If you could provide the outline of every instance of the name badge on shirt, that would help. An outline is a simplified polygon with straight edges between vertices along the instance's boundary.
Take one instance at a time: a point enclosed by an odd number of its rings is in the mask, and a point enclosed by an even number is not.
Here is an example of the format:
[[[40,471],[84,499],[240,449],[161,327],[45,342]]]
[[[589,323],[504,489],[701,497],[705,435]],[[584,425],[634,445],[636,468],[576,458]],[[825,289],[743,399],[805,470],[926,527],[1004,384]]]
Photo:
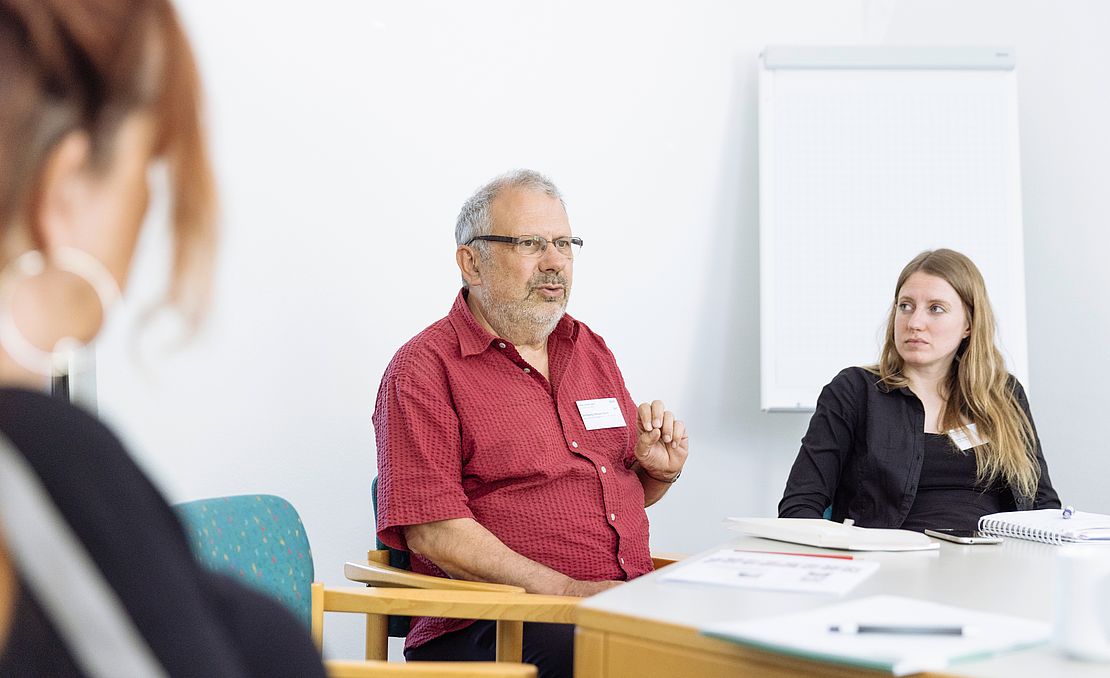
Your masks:
[[[618,401],[614,398],[600,398],[602,399],[584,400],[575,401],[582,417],[585,428],[590,431],[602,429],[622,427],[626,426]]]
[[[966,451],[972,448],[986,443],[979,435],[975,424],[968,424],[965,431],[961,429],[956,429],[950,430],[947,434],[961,451]]]

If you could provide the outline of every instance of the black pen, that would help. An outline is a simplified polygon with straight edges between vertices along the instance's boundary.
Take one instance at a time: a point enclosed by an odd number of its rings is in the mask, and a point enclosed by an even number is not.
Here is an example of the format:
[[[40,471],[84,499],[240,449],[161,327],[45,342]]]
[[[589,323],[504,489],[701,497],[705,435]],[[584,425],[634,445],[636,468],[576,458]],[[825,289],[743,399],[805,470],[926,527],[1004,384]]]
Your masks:
[[[864,624],[844,623],[846,624],[833,625],[829,627],[829,632],[848,634],[877,634],[962,636],[966,632],[962,626],[952,625],[897,625],[875,624]]]

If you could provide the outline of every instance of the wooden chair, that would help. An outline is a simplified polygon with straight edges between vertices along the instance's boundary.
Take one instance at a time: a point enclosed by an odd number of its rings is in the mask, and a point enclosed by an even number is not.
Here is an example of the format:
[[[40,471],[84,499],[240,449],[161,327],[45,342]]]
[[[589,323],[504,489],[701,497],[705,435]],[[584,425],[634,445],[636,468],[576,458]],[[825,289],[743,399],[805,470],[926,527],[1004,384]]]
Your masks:
[[[538,674],[535,666],[527,664],[500,664],[488,662],[429,662],[395,663],[380,661],[327,661],[326,666],[330,678],[536,678]]]
[[[366,615],[366,659],[371,660],[387,660],[390,615],[427,616],[466,619],[491,620],[496,622],[496,662],[520,662],[522,656],[523,622],[536,622],[574,624],[576,607],[581,599],[576,597],[530,594],[520,587],[443,578],[418,574],[388,565],[388,550],[370,550],[366,565],[346,562],[344,572],[346,577],[367,587],[325,587],[314,583],[312,625],[314,634],[323,632],[323,611],[357,612]],[[652,557],[656,570],[676,562],[678,557],[661,555]]]
[[[320,603],[329,611],[357,612],[366,614],[366,659],[371,660],[387,660],[389,636],[402,637],[407,633],[408,619],[397,617],[422,616],[496,621],[496,644],[495,657],[497,662],[520,662],[522,657],[523,622],[538,622],[573,624],[575,611],[580,598],[574,597],[530,594],[520,587],[420,575],[408,570],[409,553],[389,548],[377,539],[377,548],[369,551],[366,564],[346,562],[344,572],[348,579],[364,584],[366,588],[319,588]],[[652,555],[654,569],[660,569],[679,560],[682,556],[674,554]],[[324,609],[313,608],[312,627],[322,633]],[[371,499],[375,518],[378,510],[378,477],[374,477],[371,484]],[[317,588],[314,583],[313,598],[315,606]]]
[[[515,659],[508,660],[498,656],[497,662],[513,661],[513,663],[475,662],[425,662],[397,663],[387,661],[387,617],[391,614],[454,616],[457,611],[464,618],[486,619],[517,615],[519,611],[510,606],[498,605],[496,600],[471,600],[465,596],[476,591],[389,589],[326,587],[320,582],[312,582],[311,634],[318,648],[322,649],[324,612],[350,612],[365,613],[367,617],[367,656],[365,661],[330,660],[325,662],[329,678],[537,678],[538,672],[534,665],[521,663],[521,648],[518,641]],[[372,627],[380,644],[371,656],[370,640]],[[407,594],[431,594],[411,600]],[[381,595],[369,597],[363,595],[374,590]]]

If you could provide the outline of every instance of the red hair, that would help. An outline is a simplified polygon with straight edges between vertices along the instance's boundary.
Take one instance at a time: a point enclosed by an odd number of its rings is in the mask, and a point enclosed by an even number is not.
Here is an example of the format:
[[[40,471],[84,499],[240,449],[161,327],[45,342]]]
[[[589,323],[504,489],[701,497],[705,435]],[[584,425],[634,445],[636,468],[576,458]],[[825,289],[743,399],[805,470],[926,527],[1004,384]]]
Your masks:
[[[9,229],[15,221],[31,224],[38,176],[53,147],[70,132],[81,129],[90,136],[94,164],[107,165],[120,123],[131,113],[150,113],[157,128],[156,156],[166,162],[170,176],[174,243],[173,275],[167,299],[195,321],[206,302],[215,237],[216,192],[202,130],[200,85],[195,62],[176,14],[167,0],[0,0],[0,109],[0,228]],[[32,242],[41,246],[39,235],[31,232]]]

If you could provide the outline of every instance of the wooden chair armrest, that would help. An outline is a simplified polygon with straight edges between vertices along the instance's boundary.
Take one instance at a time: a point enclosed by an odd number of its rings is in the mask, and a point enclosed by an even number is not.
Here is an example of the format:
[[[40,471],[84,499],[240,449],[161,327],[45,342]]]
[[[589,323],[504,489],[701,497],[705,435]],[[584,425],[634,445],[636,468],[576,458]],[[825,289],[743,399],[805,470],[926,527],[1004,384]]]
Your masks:
[[[581,598],[521,593],[502,593],[481,591],[437,590],[404,588],[326,587],[323,591],[323,609],[327,611],[409,616],[426,616],[465,619],[538,622],[573,624]]]
[[[344,566],[344,575],[349,580],[366,584],[373,587],[392,588],[434,589],[439,590],[474,591],[496,593],[525,593],[525,588],[500,584],[460,580],[417,574],[381,563],[371,562],[364,564],[346,562]]]
[[[328,660],[325,664],[329,678],[537,678],[537,668],[529,664],[500,664],[489,662],[418,662],[408,663],[377,661],[348,661]]]
[[[676,553],[672,552],[653,552],[651,555],[654,569],[657,570],[675,563],[687,557],[687,554]]]

